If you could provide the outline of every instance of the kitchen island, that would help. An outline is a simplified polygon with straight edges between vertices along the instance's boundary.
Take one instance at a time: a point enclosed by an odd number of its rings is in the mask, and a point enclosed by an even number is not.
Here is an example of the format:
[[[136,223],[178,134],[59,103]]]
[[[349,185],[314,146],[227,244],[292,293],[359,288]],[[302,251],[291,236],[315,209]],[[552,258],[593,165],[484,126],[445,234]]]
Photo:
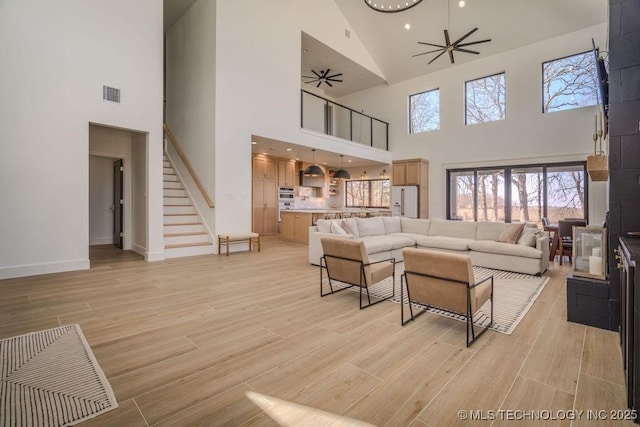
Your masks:
[[[390,216],[392,210],[388,209],[373,209],[301,209],[281,210],[280,236],[281,240],[298,243],[308,244],[309,240],[309,227],[316,224],[317,220],[324,219],[332,219],[348,217]]]

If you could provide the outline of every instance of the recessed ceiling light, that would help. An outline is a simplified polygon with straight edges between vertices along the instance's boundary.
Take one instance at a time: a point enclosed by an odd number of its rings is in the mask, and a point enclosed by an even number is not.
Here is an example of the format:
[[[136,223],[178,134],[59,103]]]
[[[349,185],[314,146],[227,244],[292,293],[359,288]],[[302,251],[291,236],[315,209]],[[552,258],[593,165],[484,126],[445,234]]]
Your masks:
[[[261,153],[264,155],[267,155],[267,153],[265,152]]]
[[[353,161],[350,159],[346,161],[349,163],[350,163]]]
[[[286,151],[290,151],[289,152],[293,150],[290,148],[286,148]]]
[[[465,7],[465,3],[466,4],[464,0],[460,0],[458,4],[459,7],[461,8]]]
[[[256,145],[258,143],[255,141],[251,141],[252,146],[253,145]]]
[[[404,27],[406,30],[410,30],[411,29],[411,25],[408,23],[404,25]]]

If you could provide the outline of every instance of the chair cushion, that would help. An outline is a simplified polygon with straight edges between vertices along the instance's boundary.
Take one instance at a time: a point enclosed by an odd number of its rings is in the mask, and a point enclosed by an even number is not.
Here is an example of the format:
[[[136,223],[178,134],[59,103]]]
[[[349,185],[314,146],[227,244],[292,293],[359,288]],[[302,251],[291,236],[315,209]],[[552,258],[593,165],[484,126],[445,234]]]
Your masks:
[[[470,244],[471,242],[475,242],[475,240],[462,238],[442,236],[423,236],[416,240],[417,245],[428,248],[441,249],[460,251],[465,251],[469,250]]]
[[[360,237],[375,236],[385,235],[385,228],[384,223],[382,217],[375,217],[371,218],[355,218],[358,230],[358,234]]]
[[[516,245],[502,242],[482,241],[475,241],[470,243],[469,244],[469,248],[473,251],[488,253],[521,257],[536,259],[541,259],[543,252],[533,247],[522,245]]]
[[[454,237],[468,239],[476,239],[477,227],[477,223],[473,222],[454,221],[450,220],[436,219],[432,219],[430,225],[428,236],[439,236]]]

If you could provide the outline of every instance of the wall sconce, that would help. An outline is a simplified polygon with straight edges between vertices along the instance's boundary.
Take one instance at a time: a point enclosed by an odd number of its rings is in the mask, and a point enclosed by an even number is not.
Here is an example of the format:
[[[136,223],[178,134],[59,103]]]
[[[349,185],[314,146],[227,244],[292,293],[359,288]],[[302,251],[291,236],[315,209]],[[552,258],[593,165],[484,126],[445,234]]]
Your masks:
[[[381,173],[380,172],[380,177],[381,179],[385,178],[386,170],[387,169],[383,169]]]
[[[361,174],[360,178],[363,179],[365,179],[367,176],[367,172],[365,171],[364,170]]]

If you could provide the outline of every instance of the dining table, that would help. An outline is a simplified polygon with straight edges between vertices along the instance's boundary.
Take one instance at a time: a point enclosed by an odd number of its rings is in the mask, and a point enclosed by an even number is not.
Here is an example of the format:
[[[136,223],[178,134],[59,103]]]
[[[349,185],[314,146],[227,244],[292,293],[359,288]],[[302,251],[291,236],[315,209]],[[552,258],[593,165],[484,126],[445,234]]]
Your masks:
[[[543,228],[546,231],[553,234],[551,246],[549,254],[549,262],[553,262],[557,253],[560,242],[559,233],[559,228],[558,223],[549,223],[551,224],[544,225]]]

